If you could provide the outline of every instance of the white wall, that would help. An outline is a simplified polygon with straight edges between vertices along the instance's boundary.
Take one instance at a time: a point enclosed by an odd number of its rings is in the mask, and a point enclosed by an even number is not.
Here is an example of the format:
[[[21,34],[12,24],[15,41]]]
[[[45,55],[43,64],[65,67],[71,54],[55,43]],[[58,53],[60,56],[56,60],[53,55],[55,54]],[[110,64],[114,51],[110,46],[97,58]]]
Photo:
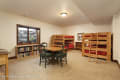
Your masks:
[[[41,31],[41,42],[49,42],[51,37],[51,35],[56,34],[67,34],[74,35],[75,37],[75,41],[77,41],[77,33],[86,32],[111,32],[111,24],[107,24],[95,25],[91,23],[87,24],[83,24],[71,26],[63,27],[53,25],[38,21],[38,20],[33,19],[21,16],[20,16],[13,14],[4,12],[0,12],[0,48],[7,49],[9,51],[10,51],[9,57],[14,56],[15,54],[16,38],[16,24],[19,24],[31,26],[40,27]]]
[[[118,12],[115,16],[114,14],[112,27],[113,35],[113,51],[114,55],[113,53],[114,59],[119,61],[119,65],[120,63],[120,12]]]
[[[84,33],[82,32],[86,33],[90,33],[101,32],[111,32],[112,30],[111,31],[112,25],[110,24],[95,24],[97,25],[90,23],[86,24],[74,25],[72,26],[64,27],[64,33],[67,34],[74,35],[75,37],[75,41],[77,41],[77,33]]]
[[[61,34],[62,32],[62,28],[57,26],[41,22],[37,20],[21,16],[19,16],[17,15],[4,12],[0,12],[0,48],[5,49],[6,49],[10,52],[9,57],[14,56],[15,54],[16,38],[16,24],[28,25],[31,26],[40,27],[41,31],[41,42],[49,42],[50,40],[51,35],[56,34]]]

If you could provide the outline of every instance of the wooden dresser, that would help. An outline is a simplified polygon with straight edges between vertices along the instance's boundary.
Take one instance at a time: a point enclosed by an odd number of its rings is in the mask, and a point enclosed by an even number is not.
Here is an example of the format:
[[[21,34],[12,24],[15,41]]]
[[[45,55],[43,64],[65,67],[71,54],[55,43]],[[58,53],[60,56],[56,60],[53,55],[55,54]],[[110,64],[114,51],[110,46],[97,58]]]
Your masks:
[[[8,80],[8,51],[4,50],[5,49],[0,49],[0,66],[4,65],[3,66],[5,65],[5,74],[1,76],[5,76],[5,80]]]

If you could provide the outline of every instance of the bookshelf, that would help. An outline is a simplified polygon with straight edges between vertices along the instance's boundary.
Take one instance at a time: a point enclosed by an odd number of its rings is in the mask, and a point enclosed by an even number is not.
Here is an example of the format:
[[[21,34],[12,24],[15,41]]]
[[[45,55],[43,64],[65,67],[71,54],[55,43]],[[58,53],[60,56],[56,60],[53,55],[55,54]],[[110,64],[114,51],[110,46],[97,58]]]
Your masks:
[[[82,43],[83,41],[82,48],[82,55],[85,56],[98,58],[102,58],[107,60],[111,60],[111,33],[109,32],[100,32],[98,33],[85,33],[83,34],[83,38]]]
[[[27,45],[17,45],[16,48],[16,57],[18,58],[32,55],[37,55],[39,51],[39,47],[41,47],[39,45],[41,44],[31,44]]]
[[[69,49],[73,49],[74,47],[74,36],[70,35],[53,35],[51,39],[51,46],[56,47],[62,47],[64,44],[65,48]]]

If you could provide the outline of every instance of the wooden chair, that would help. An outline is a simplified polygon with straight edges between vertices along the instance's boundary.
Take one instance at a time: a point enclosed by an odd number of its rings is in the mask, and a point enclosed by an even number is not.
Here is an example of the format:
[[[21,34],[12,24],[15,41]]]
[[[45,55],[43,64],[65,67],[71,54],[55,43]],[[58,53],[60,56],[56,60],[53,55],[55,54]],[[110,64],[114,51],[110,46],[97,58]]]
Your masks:
[[[42,42],[42,44],[44,47],[48,47],[48,43],[46,42]]]
[[[63,50],[59,51],[57,55],[56,53],[56,58],[59,63],[60,61],[61,66],[63,66],[63,58],[67,65],[67,49],[64,49],[64,45],[63,48],[62,46]]]
[[[46,66],[49,60],[52,56],[53,55],[45,50],[46,45],[45,47],[42,43],[41,45],[40,52],[40,66],[43,59],[45,63],[45,69],[46,67]]]

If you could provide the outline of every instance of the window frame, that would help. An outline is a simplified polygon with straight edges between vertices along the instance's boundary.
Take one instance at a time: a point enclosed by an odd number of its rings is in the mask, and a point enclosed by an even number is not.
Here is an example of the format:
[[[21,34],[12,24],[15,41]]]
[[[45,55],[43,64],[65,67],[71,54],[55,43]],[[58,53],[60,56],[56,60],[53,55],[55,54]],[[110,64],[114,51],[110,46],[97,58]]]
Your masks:
[[[17,45],[23,45],[36,44],[40,44],[40,28],[28,26],[19,24],[17,24],[16,31],[17,31],[16,36],[17,41]],[[19,27],[27,28],[27,43],[20,43],[18,42],[19,38],[18,36],[19,32],[18,34],[19,30],[18,31]],[[29,40],[29,29],[36,29],[37,37],[37,42],[35,43],[31,43]],[[38,31],[39,31],[39,32],[38,33]]]

